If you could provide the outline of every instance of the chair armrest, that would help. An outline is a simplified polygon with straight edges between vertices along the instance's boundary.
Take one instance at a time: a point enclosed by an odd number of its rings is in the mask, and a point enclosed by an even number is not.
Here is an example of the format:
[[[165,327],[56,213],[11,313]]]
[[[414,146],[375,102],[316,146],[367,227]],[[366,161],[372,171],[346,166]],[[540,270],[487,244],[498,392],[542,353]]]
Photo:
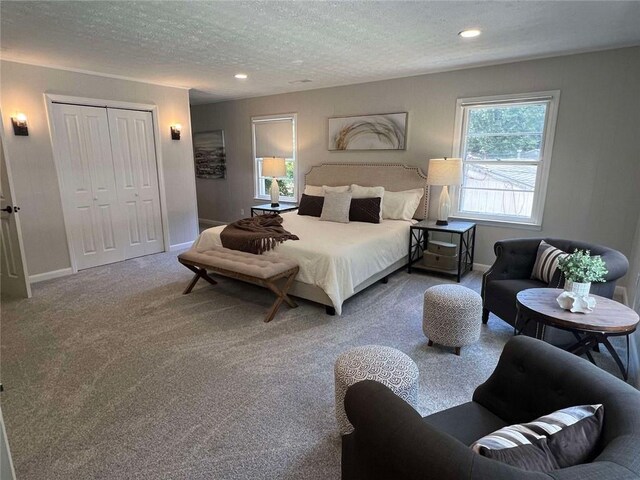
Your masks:
[[[539,237],[532,239],[514,239],[502,240],[495,243],[494,248],[496,259],[490,269],[483,275],[482,290],[482,296],[484,299],[484,293],[487,283],[495,280],[518,279],[526,279],[530,278],[537,255],[537,249],[541,240]]]
[[[342,480],[384,479],[389,480],[495,480],[499,479],[548,480],[549,475],[537,472],[528,472],[476,454],[467,446],[453,437],[425,422],[414,409],[385,386],[375,381],[366,380],[349,387],[345,399],[345,408],[348,417],[355,429],[352,433],[343,437]]]
[[[605,282],[615,281],[627,274],[629,263],[627,257],[620,252],[612,249],[609,249],[601,255],[601,257],[605,264],[608,272],[605,276]]]
[[[451,436],[428,425],[414,409],[385,386],[375,381],[365,380],[349,387],[345,399],[345,409],[348,417],[355,430],[343,438],[343,479],[358,478],[367,478],[377,471],[376,478],[420,479],[431,478],[442,480],[469,479],[473,460],[475,454],[465,445]],[[345,442],[349,442],[349,449],[344,448]]]

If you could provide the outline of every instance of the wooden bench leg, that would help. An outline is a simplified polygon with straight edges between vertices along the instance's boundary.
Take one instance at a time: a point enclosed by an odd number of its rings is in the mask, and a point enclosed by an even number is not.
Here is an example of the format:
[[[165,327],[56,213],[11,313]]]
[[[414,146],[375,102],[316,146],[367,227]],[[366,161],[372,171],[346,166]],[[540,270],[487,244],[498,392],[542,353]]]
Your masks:
[[[270,322],[274,317],[280,305],[284,301],[292,308],[296,308],[297,304],[286,294],[297,274],[297,270],[289,276],[281,289],[274,283],[266,280],[265,284],[269,289],[277,295],[277,297],[267,315],[264,321],[266,323]]]
[[[183,265],[195,273],[194,277],[192,279],[187,287],[183,292],[184,295],[190,293],[200,278],[203,278],[211,284],[216,286],[217,282],[214,279],[210,277],[206,271],[206,269],[202,268],[195,267],[191,265],[183,263]]]

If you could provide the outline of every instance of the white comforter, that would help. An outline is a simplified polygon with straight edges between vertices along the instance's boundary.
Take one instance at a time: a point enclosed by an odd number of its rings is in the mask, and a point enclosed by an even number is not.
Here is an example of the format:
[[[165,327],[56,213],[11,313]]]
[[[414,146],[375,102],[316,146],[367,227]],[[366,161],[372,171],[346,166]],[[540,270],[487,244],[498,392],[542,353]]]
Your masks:
[[[299,264],[300,270],[296,280],[317,286],[323,289],[332,301],[337,314],[341,314],[342,302],[353,295],[355,287],[373,275],[383,270],[407,254],[410,222],[402,220],[385,220],[379,224],[352,222],[346,224],[320,221],[317,217],[301,216],[294,212],[282,214],[284,229],[300,237],[298,241],[287,240],[265,255],[279,254],[294,258]],[[225,226],[218,226],[203,231],[192,247],[200,251],[205,250],[213,246],[221,246],[220,233]]]

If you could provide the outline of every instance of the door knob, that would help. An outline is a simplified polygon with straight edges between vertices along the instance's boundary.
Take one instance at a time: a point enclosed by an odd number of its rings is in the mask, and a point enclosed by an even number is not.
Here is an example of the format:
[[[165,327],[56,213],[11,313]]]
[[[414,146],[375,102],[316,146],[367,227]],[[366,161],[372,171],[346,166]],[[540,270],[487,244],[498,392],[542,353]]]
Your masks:
[[[98,197],[94,197],[93,199],[94,201],[98,201]]]
[[[138,192],[136,192],[135,195],[137,198],[139,196]]]
[[[8,206],[0,210],[3,211],[4,211],[10,214],[13,213],[14,210],[13,209],[11,206]]]

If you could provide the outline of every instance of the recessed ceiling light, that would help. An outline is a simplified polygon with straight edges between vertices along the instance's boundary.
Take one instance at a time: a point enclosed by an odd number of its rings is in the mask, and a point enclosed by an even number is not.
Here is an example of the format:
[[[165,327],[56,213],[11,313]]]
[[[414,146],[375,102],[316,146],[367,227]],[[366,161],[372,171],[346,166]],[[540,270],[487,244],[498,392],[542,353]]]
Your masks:
[[[482,32],[478,29],[468,29],[466,30],[460,31],[458,35],[463,38],[471,38],[478,37]]]
[[[248,75],[243,73],[239,73],[234,75],[234,77],[237,79],[247,79],[248,77]]]

